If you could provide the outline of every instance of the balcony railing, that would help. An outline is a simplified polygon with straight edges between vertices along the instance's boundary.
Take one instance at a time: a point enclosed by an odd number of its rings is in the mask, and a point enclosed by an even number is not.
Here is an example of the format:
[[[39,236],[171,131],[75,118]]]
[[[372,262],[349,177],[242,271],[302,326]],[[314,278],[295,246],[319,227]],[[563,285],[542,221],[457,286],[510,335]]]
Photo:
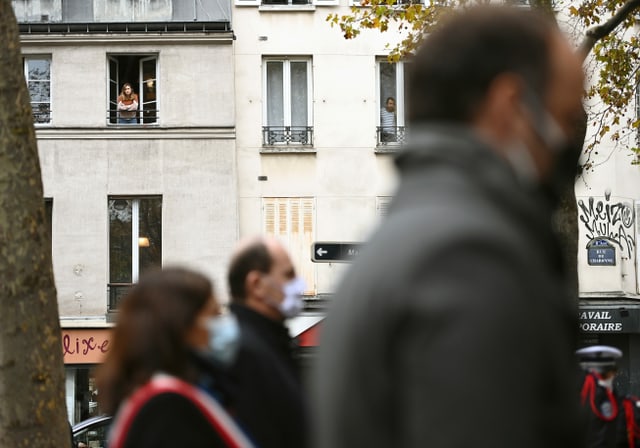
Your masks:
[[[127,294],[131,290],[134,285],[130,283],[110,283],[107,285],[108,297],[108,310],[113,311],[117,310],[119,305],[121,301]]]
[[[262,0],[261,4],[264,5],[308,5],[312,4],[312,0]]]
[[[288,146],[313,146],[313,126],[263,126],[263,145],[268,146],[277,146],[281,145]]]
[[[51,120],[51,116],[52,110],[45,108],[40,108],[40,110],[32,106],[32,115],[34,124],[50,124]]]
[[[159,117],[159,110],[155,109],[150,109],[140,110],[136,112],[136,117],[133,117],[133,122],[120,122],[119,114],[116,109],[108,109],[107,112],[107,121],[109,124],[132,125],[138,125],[157,124]]]
[[[391,127],[384,127],[377,126],[377,146],[396,145],[401,145],[405,143],[405,126]]]

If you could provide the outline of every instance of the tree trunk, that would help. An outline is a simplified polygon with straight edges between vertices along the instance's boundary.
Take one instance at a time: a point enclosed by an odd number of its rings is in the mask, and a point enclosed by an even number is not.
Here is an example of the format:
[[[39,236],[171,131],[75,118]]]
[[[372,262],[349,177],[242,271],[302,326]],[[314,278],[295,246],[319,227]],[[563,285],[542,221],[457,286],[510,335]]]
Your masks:
[[[71,442],[65,407],[64,376],[59,318],[51,261],[51,244],[45,220],[42,182],[28,91],[24,78],[18,28],[10,0],[0,0],[0,447],[69,447]]]

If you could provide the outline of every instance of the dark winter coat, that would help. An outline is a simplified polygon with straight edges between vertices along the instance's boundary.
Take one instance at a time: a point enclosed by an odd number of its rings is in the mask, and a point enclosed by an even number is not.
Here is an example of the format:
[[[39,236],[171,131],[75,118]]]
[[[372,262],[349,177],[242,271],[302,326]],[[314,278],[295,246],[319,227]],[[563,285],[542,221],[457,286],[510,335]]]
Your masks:
[[[235,393],[231,400],[234,416],[258,448],[303,448],[307,446],[306,435],[306,413],[297,363],[294,357],[295,345],[285,325],[281,322],[272,320],[242,305],[232,304],[230,308],[239,320],[241,335],[241,346],[235,362],[230,371]]]
[[[582,446],[574,352],[577,333],[577,297],[571,297],[559,245],[551,226],[552,209],[524,169],[518,172],[465,128],[443,126],[414,131],[414,143],[396,158],[401,180],[388,216],[364,248],[338,288],[321,335],[319,367],[314,378],[318,446],[322,448],[381,447],[569,448]]]

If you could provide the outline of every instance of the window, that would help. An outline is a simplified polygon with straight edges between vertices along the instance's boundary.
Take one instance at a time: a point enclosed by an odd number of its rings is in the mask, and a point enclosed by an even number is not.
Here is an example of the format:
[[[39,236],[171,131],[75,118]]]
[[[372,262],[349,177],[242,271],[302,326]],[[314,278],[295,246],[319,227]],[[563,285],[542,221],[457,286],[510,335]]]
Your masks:
[[[29,92],[34,124],[47,124],[51,123],[51,61],[50,57],[38,56],[29,56],[24,58],[24,72]]]
[[[140,274],[151,268],[161,266],[162,254],[161,234],[162,226],[162,197],[142,197],[134,198],[120,197],[108,199],[109,233],[109,310],[115,310],[120,299],[138,279]]]
[[[119,114],[117,108],[118,98],[125,83],[131,84],[134,93],[138,96],[138,112],[126,114],[128,118],[132,118],[134,122],[126,124],[154,124],[158,122],[157,84],[157,55],[108,55],[108,62],[109,69],[108,96],[109,100],[107,119],[109,124],[117,124]]]
[[[299,276],[303,278],[307,287],[304,295],[315,295],[316,291],[315,280],[315,268],[311,260],[310,252],[314,237],[314,199],[307,197],[294,197],[290,198],[278,197],[263,198],[263,215],[264,233],[271,236],[275,236],[284,242],[288,249],[293,263]]]
[[[265,105],[264,116],[265,126],[263,126],[263,145],[294,145],[311,146],[313,142],[313,128],[311,124],[311,60],[303,58],[276,59],[268,58],[263,63],[264,71]]]
[[[402,144],[405,138],[404,117],[404,67],[403,63],[392,63],[382,58],[378,63],[379,107],[379,114],[377,132],[377,145]]]

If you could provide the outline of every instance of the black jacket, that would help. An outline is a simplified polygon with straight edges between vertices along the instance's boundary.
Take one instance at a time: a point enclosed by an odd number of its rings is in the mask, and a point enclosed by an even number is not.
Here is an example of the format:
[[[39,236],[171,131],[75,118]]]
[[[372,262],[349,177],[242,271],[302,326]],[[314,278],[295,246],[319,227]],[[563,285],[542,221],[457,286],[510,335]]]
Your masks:
[[[234,395],[231,399],[232,412],[240,425],[259,448],[302,448],[306,447],[306,413],[298,369],[294,356],[295,346],[284,323],[271,320],[248,308],[238,304],[232,304],[230,309],[237,316],[241,331],[241,344],[237,358],[230,370],[233,385]]]
[[[571,297],[558,241],[552,231],[552,207],[524,169],[517,172],[466,127],[444,126],[427,129],[396,160],[402,178],[386,219],[363,248],[338,288],[321,333],[319,364],[314,379],[318,447],[325,448],[367,447],[492,448],[561,448],[582,447],[574,352],[577,333],[577,297]]]

